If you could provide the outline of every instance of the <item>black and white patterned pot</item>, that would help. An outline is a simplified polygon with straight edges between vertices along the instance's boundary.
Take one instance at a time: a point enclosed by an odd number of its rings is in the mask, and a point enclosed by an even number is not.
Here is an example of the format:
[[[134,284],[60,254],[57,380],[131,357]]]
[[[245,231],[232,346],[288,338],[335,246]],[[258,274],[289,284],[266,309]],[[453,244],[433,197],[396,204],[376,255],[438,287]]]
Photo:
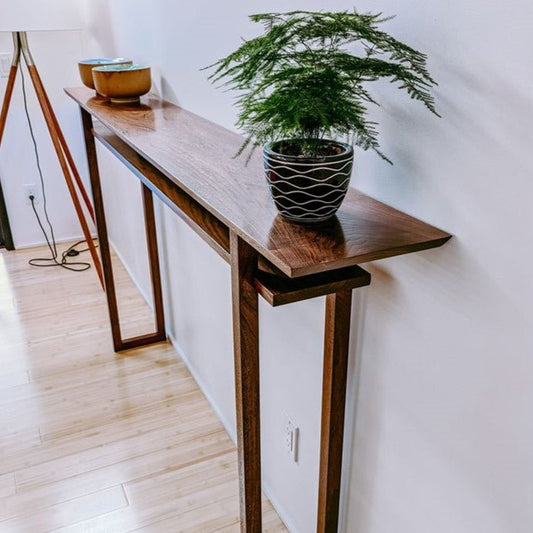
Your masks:
[[[344,200],[349,184],[353,163],[353,149],[350,145],[333,141],[323,141],[332,144],[339,148],[339,154],[325,156],[317,158],[308,158],[277,153],[276,149],[284,140],[264,146],[264,164],[266,179],[276,206],[282,216],[292,221],[302,223],[311,223],[322,222],[334,216]]]

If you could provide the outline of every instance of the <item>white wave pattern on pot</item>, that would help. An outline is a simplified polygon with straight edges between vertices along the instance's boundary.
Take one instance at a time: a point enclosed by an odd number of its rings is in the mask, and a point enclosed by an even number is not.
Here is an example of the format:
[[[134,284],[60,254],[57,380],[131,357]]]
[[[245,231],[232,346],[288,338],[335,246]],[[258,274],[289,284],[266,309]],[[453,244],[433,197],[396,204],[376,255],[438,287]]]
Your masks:
[[[291,162],[290,166],[279,164],[274,166],[272,163],[273,160],[271,156],[270,169],[276,169],[284,168],[288,170],[293,170],[297,166],[313,167],[306,171],[301,171],[300,174],[305,175],[314,172],[318,170],[330,170],[333,166],[335,167],[340,164],[344,163],[340,168],[336,168],[336,170],[341,171],[345,169],[352,161],[352,157],[342,160],[334,161],[332,165],[329,166],[324,164],[323,162],[317,163],[303,163]]]
[[[280,209],[280,213],[284,214],[288,214],[291,218],[300,218],[303,220],[308,220],[315,219],[318,221],[323,219],[336,212],[338,208],[337,206],[324,206],[315,210],[313,214],[310,214],[308,210],[302,207],[297,206],[293,206],[290,210],[282,211]],[[301,211],[301,213],[299,216],[296,212]]]
[[[334,192],[338,192],[334,200],[323,200],[325,199],[318,197],[317,199],[316,197],[307,201],[299,202],[298,203],[298,207],[303,207],[310,204],[322,204],[325,206],[331,206],[333,202],[334,203],[337,203],[339,199],[343,197],[345,192],[341,191],[336,191]],[[278,197],[278,201],[280,200]]]
[[[331,188],[336,190],[343,187],[348,184],[350,180],[350,176],[348,176],[340,184],[319,183],[306,187],[302,187],[297,191],[285,192],[281,190],[275,182],[270,184],[271,187],[278,190],[284,194],[287,195],[304,191],[308,191],[315,188]],[[284,177],[277,175],[282,178]]]
[[[337,211],[345,196],[351,176],[352,164],[352,157],[332,162],[329,166],[322,162],[314,164],[306,163],[290,163],[290,166],[265,158],[265,169],[266,179],[279,212],[284,216],[292,220],[306,222],[319,221],[327,219]],[[299,165],[304,166],[306,170],[290,175],[278,171],[296,172],[294,167]],[[319,174],[323,172],[329,173],[326,180]],[[343,175],[344,179],[339,181],[339,176]]]
[[[326,164],[325,166],[323,160],[318,163],[300,163],[296,161],[291,161],[288,166],[281,164],[272,168],[278,168],[282,167],[287,168],[291,170],[295,167],[314,167],[308,171],[302,171],[302,174],[307,174],[316,170],[321,167],[327,169],[332,168]],[[345,168],[347,164],[352,162],[352,156],[348,156],[343,159],[338,159],[330,163],[335,166],[345,163],[342,167],[336,170],[341,170]],[[274,156],[270,155],[269,157],[271,161],[276,161],[280,163],[286,162],[282,159],[274,159]]]

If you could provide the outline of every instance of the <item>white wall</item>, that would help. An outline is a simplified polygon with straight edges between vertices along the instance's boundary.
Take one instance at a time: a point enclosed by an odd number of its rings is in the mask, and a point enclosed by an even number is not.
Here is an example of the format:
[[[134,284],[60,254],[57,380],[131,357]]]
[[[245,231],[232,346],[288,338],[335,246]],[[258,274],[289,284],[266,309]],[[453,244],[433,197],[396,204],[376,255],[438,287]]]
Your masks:
[[[26,201],[24,184],[35,184],[39,189],[40,203],[37,207],[42,217],[43,204],[35,157],[23,105],[21,77],[18,73],[0,153],[0,178],[5,195],[9,219],[16,248],[44,243],[44,239],[31,208]],[[82,31],[28,32],[30,47],[51,102],[82,176],[86,177],[86,165],[83,156],[80,134],[81,130],[78,111],[63,91],[63,87],[79,85],[79,76],[77,72],[77,62],[83,55]],[[58,241],[79,237],[81,232],[51,140],[28,73],[24,70],[30,114],[35,133],[43,170],[49,215]],[[13,48],[11,33],[0,32],[0,53],[12,54]],[[8,80],[0,77],[0,93],[3,97]]]
[[[452,3],[444,1],[365,2],[357,2],[360,10],[372,9],[399,15],[385,27],[398,37],[429,53],[429,68],[439,82],[436,102],[443,117],[440,121],[387,85],[375,88],[384,106],[374,114],[381,124],[382,146],[396,163],[391,168],[372,154],[358,152],[353,184],[376,197],[453,233],[456,237],[442,249],[367,264],[374,278],[371,288],[356,292],[354,311],[347,432],[354,435],[347,448],[344,530],[351,533],[529,533],[533,528],[533,416],[532,312],[533,284],[530,280],[533,176],[531,118],[533,111],[530,29],[533,6],[516,0],[498,4],[469,0]],[[88,2],[89,32],[87,54],[123,54],[153,65],[155,86],[166,98],[230,128],[235,118],[231,95],[213,89],[200,69],[237,46],[241,37],[254,36],[256,29],[245,18],[250,12],[293,9],[349,9],[353,5],[346,0],[243,2],[172,1],[92,0]],[[314,530],[317,486],[323,299],[274,309],[261,305],[261,343],[264,476],[270,494],[293,532],[307,533]],[[229,267],[165,207],[159,206],[158,215],[164,265],[169,328],[201,384],[229,428],[234,422]],[[138,191],[105,151],[101,151],[108,204],[121,209],[121,218],[111,222],[112,238],[141,287],[148,286],[139,250],[126,243],[140,234]],[[293,465],[283,450],[283,424],[286,413],[301,427],[301,463]]]

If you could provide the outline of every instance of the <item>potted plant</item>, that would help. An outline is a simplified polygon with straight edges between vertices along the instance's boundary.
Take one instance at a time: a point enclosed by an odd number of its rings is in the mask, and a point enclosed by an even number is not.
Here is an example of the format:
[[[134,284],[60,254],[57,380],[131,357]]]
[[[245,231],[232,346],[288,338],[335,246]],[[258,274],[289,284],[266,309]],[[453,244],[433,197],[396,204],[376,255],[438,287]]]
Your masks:
[[[391,162],[379,149],[376,124],[367,118],[367,104],[378,104],[368,91],[367,83],[386,77],[428,108],[432,113],[437,114],[430,90],[436,83],[426,69],[426,56],[379,29],[379,25],[389,19],[380,15],[354,12],[316,12],[300,11],[251,15],[251,21],[263,23],[265,29],[263,35],[244,42],[237,50],[207,68],[213,69],[210,79],[238,92],[237,103],[239,111],[237,126],[247,134],[237,156],[250,146],[264,145],[264,161],[266,177],[276,206],[283,217],[302,223],[321,222],[334,216],[347,192],[353,164],[353,146],[373,150],[386,161]]]

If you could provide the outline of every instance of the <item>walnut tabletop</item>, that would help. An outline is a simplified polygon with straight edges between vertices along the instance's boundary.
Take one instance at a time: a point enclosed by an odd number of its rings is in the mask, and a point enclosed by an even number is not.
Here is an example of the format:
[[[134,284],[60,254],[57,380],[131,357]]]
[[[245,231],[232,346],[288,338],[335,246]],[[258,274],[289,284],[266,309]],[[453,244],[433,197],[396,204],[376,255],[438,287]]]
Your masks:
[[[241,136],[168,102],[149,95],[143,98],[140,107],[115,106],[102,99],[94,97],[94,92],[84,87],[67,89],[66,93],[110,131],[153,165],[166,177],[189,195],[290,278],[333,270],[370,261],[441,246],[450,238],[450,234],[399,211],[351,188],[336,217],[330,223],[313,226],[298,225],[282,218],[274,206],[265,182],[261,153],[258,149],[246,166],[246,157],[233,158],[242,141]]]

